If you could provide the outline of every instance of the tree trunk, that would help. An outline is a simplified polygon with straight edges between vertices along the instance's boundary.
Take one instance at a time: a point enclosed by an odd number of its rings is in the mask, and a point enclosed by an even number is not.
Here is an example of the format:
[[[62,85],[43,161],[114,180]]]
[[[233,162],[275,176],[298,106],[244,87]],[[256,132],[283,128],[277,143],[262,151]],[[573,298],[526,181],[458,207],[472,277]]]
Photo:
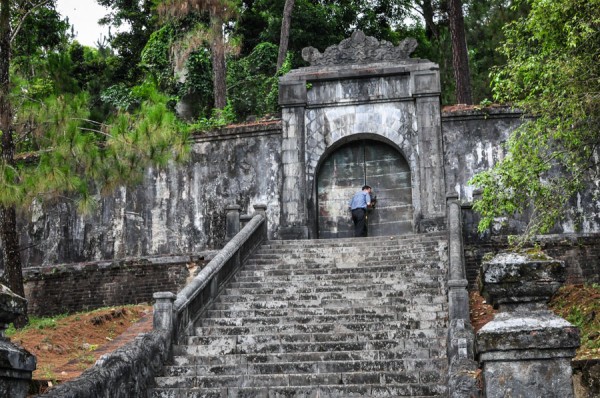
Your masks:
[[[462,2],[459,0],[448,0],[448,7],[449,25],[452,43],[452,55],[453,65],[456,87],[456,95],[457,103],[462,104],[473,104],[472,95],[466,38],[464,28],[464,19],[462,9]]]
[[[431,0],[423,0],[421,5],[422,9],[422,13],[425,23],[425,30],[426,36],[429,41],[435,40],[439,40],[439,34],[437,26],[434,21],[434,11],[433,6]]]
[[[2,136],[0,150],[1,162],[8,165],[15,165],[14,155],[15,146],[12,134],[12,113],[9,95],[10,91],[10,78],[9,71],[10,67],[11,45],[10,39],[11,35],[10,18],[10,0],[0,0],[0,129]],[[0,237],[3,243],[2,249],[5,271],[5,277],[11,290],[24,298],[22,266],[20,257],[16,221],[16,212],[14,206],[0,206]],[[15,327],[19,328],[27,324],[27,314],[15,319]]]
[[[226,74],[225,51],[223,32],[223,20],[216,13],[211,15],[212,43],[211,47],[212,53],[214,104],[215,108],[222,109],[226,106]]]
[[[282,23],[281,27],[280,40],[279,50],[277,62],[277,70],[279,70],[283,64],[285,60],[286,55],[288,48],[291,20],[292,11],[294,6],[295,0],[286,0],[284,7]]]

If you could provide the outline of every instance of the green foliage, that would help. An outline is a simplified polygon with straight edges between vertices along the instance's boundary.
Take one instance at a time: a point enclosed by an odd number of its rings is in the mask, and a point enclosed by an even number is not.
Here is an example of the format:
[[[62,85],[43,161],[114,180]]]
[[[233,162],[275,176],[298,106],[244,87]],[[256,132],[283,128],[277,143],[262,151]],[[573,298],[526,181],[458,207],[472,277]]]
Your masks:
[[[548,232],[565,213],[565,206],[569,201],[598,170],[594,155],[600,141],[597,130],[600,120],[600,102],[597,97],[600,87],[600,0],[556,1],[532,0],[530,15],[506,26],[506,39],[501,50],[508,60],[506,65],[495,70],[493,77],[493,90],[497,100],[511,103],[534,117],[513,133],[506,146],[507,156],[492,169],[476,176],[471,183],[483,189],[482,199],[475,204],[475,209],[483,215],[479,228],[484,231],[496,217],[531,211],[531,220],[525,235]]]
[[[167,89],[174,84],[173,77],[172,64],[170,60],[169,54],[171,46],[175,37],[173,26],[171,24],[167,24],[151,34],[141,54],[141,60],[140,65],[150,73],[157,81],[160,88]]]
[[[17,149],[22,152],[16,165],[0,162],[0,204],[26,208],[34,202],[45,202],[66,194],[77,203],[81,211],[93,210],[96,192],[109,193],[119,186],[139,182],[149,164],[164,167],[170,159],[181,159],[187,152],[187,134],[181,133],[182,127],[167,105],[169,99],[158,91],[152,84],[146,83],[131,90],[131,97],[139,101],[139,107],[116,113],[103,123],[89,119],[90,98],[87,93],[52,95],[40,101],[26,101],[21,104],[16,127],[18,140]]]
[[[193,132],[197,132],[208,131],[218,129],[228,125],[234,122],[236,118],[236,114],[233,110],[232,104],[229,100],[227,104],[223,109],[212,109],[210,117],[202,117],[195,123],[191,124],[187,126],[187,131]]]
[[[210,51],[206,48],[200,48],[191,53],[186,62],[186,75],[185,82],[179,85],[178,93],[180,97],[191,95],[195,98],[198,104],[199,114],[203,117],[210,113],[213,106],[213,93],[212,70],[212,64]]]
[[[134,96],[131,89],[127,87],[122,83],[120,83],[109,87],[101,93],[100,97],[103,102],[113,107],[118,110],[125,111],[132,109],[139,105],[139,99]]]
[[[148,0],[133,1],[128,0],[96,0],[97,3],[111,9],[110,13],[100,19],[100,23],[117,28],[125,26],[128,28],[110,35],[109,40],[112,48],[119,54],[112,71],[112,84],[123,82],[131,86],[141,82],[144,78],[144,71],[140,64],[140,57],[151,35],[157,28],[158,15],[156,11],[156,0]]]
[[[268,42],[259,44],[249,55],[236,61],[231,62],[228,72],[228,83],[229,91],[228,96],[237,115],[242,118],[250,115],[261,116],[277,111],[278,101],[278,78],[291,69],[291,57],[289,53],[281,69],[276,72],[276,64],[278,53],[278,47]]]

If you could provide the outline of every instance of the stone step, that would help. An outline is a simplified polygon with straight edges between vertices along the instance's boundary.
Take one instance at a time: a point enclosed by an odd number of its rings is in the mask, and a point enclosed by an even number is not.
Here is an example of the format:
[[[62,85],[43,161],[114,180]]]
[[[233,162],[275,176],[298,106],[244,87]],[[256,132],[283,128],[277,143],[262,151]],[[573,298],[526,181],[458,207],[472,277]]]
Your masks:
[[[188,367],[200,365],[221,366],[237,366],[242,364],[267,363],[330,362],[378,361],[399,360],[404,361],[406,369],[425,369],[432,370],[444,368],[446,364],[445,351],[445,345],[434,348],[410,347],[393,351],[379,351],[373,350],[351,351],[309,352],[263,353],[224,355],[210,355],[206,354],[190,356],[185,353],[184,346],[177,346],[183,355],[173,355],[172,366]]]
[[[264,334],[269,335],[277,334],[284,335],[309,334],[334,333],[384,333],[389,336],[394,335],[398,338],[406,339],[431,338],[446,338],[446,334],[445,327],[437,328],[433,327],[421,328],[413,322],[406,323],[397,321],[384,324],[373,324],[364,322],[348,323],[343,325],[333,324],[309,324],[257,325],[233,326],[217,326],[205,327],[199,326],[194,329],[195,336],[221,336],[244,335],[260,335]]]
[[[322,272],[306,273],[302,273],[294,274],[293,270],[286,274],[280,274],[272,275],[267,279],[262,275],[258,274],[253,276],[247,275],[239,275],[234,278],[234,283],[239,282],[263,282],[264,284],[277,283],[283,281],[295,281],[305,283],[309,286],[314,281],[322,281],[325,283],[331,282],[351,284],[358,280],[373,282],[381,282],[393,280],[405,280],[414,284],[422,283],[428,281],[417,278],[404,278],[395,271],[371,272],[347,272],[331,273],[328,269]]]
[[[341,277],[347,283],[340,285],[334,285],[328,284],[321,286],[310,284],[306,284],[306,280],[325,281],[336,281],[335,275],[344,275],[346,274],[319,274],[322,275],[334,275],[334,278],[324,279],[323,277],[315,278],[316,275],[308,275],[308,279],[302,276],[297,279],[288,279],[278,278],[279,275],[261,275],[261,271],[256,273],[240,276],[225,290],[225,294],[230,294],[234,292],[242,291],[242,293],[258,294],[262,291],[272,294],[299,293],[323,293],[363,291],[367,291],[380,290],[375,288],[378,286],[383,290],[399,290],[417,287],[420,288],[436,288],[445,285],[446,281],[443,276],[428,276],[419,278],[405,277],[399,276],[395,274],[387,274],[387,277],[381,277],[365,279],[356,274],[354,278],[345,276]],[[268,278],[268,280],[262,283],[254,281],[255,278]],[[255,283],[255,285],[248,285],[251,283]]]
[[[350,292],[352,291],[321,293],[298,293],[284,294],[226,295],[220,296],[217,300],[218,303],[235,303],[255,301],[260,302],[287,301],[318,301],[320,302],[334,300],[358,300],[378,298],[416,297],[426,295],[438,295],[442,294],[444,290],[442,286],[432,287],[423,283],[423,286],[412,286],[397,290],[366,291]]]
[[[361,341],[365,342],[379,340],[396,340],[400,341],[407,340],[408,333],[404,330],[358,331],[347,331],[340,327],[341,331],[322,333],[282,333],[280,332],[256,334],[246,333],[242,335],[230,334],[207,334],[203,333],[195,336],[188,336],[186,342],[186,346],[201,345],[209,345],[220,344],[224,345],[275,342],[291,343],[348,341]],[[424,340],[438,340],[446,337],[432,332],[426,333],[422,333],[418,336],[413,334],[410,338],[411,341]]]
[[[311,308],[287,308],[265,309],[243,309],[233,308],[208,310],[206,314],[206,318],[235,318],[258,317],[300,317],[320,315],[333,315],[382,314],[409,313],[413,312],[418,313],[447,313],[447,307],[441,304],[414,307],[402,306],[343,307],[339,308],[334,307],[326,308],[321,307]]]
[[[360,258],[365,260],[391,257],[420,259],[433,253],[436,255],[441,248],[446,249],[446,244],[433,244],[429,246],[425,245],[413,248],[376,248],[372,249],[351,251],[316,249],[306,249],[301,247],[286,250],[282,249],[278,250],[260,251],[253,254],[250,260],[255,262],[259,260],[284,260],[288,261],[293,260],[302,260],[309,261],[315,259],[337,258],[344,259]]]
[[[262,374],[218,375],[180,376],[173,377],[167,376],[155,378],[157,387],[182,388],[211,388],[234,387],[262,387],[285,386],[345,385],[362,384],[403,386],[420,385],[429,385],[433,387],[430,383],[439,383],[442,379],[440,375],[433,372],[425,372],[421,374],[412,372],[408,373],[400,371],[356,371],[340,372],[309,374],[304,373]],[[431,380],[427,384],[426,380]]]
[[[437,398],[446,398],[447,392],[445,387],[438,385],[424,385],[420,384],[406,385],[383,385],[379,384],[367,385],[361,384],[359,385],[337,385],[301,386],[240,387],[216,388],[212,389],[200,388],[155,388],[149,393],[149,398],[189,398],[193,397],[212,398],[336,398],[361,397],[388,397]]]
[[[371,258],[362,260],[356,257],[351,259],[329,258],[306,260],[288,260],[285,262],[276,259],[264,260],[249,259],[244,268],[244,271],[249,270],[308,270],[334,268],[335,269],[365,269],[365,272],[371,270],[377,270],[377,267],[396,266],[396,269],[400,271],[414,270],[414,264],[417,262],[428,268],[432,269],[439,268],[439,264],[446,264],[443,260],[428,256],[427,259],[418,259],[395,256],[387,256],[389,257]]]
[[[268,362],[241,362],[237,364],[228,365],[218,364],[214,365],[204,364],[189,364],[184,366],[178,365],[169,366],[164,369],[163,377],[177,377],[236,375],[297,374],[304,374],[308,373],[321,374],[341,372],[371,372],[375,371],[390,372],[405,372],[410,371],[417,374],[412,376],[415,383],[419,381],[418,372],[428,375],[420,379],[427,379],[430,383],[444,369],[443,364],[438,361],[431,361],[419,360],[417,364],[420,369],[416,370],[415,361],[408,362],[404,359],[374,359],[369,360],[335,361],[322,361]]]
[[[346,299],[328,299],[306,300],[296,300],[282,301],[284,300],[258,301],[228,302],[216,302],[211,308],[215,310],[246,309],[256,309],[307,308],[315,308],[319,307],[326,308],[359,308],[365,306],[387,306],[408,305],[417,306],[423,304],[447,304],[446,297],[439,295],[433,296],[426,293],[394,297],[378,298],[368,298],[364,299],[359,303],[355,303]]]
[[[273,339],[271,335],[249,335],[240,340],[237,336],[200,336],[187,340],[195,344],[179,345],[174,347],[174,354],[181,356],[204,356],[250,354],[279,354],[299,352],[365,351],[382,350],[388,350],[395,351],[418,349],[434,349],[445,346],[440,338],[422,338],[406,340],[400,339],[352,339],[344,340],[340,337],[330,336],[321,337],[325,341],[302,341],[296,336],[288,341],[285,337]]]
[[[447,241],[449,234],[445,231],[440,232],[417,234],[409,234],[387,237],[346,238],[326,239],[309,239],[287,240],[271,240],[262,245],[261,248],[286,247],[302,246],[313,247],[341,247],[345,246],[354,247],[372,247],[376,245],[404,245],[416,241]]]
[[[369,330],[372,331],[386,329],[392,330],[397,329],[436,329],[446,327],[447,320],[437,318],[429,320],[424,320],[415,316],[411,316],[418,319],[404,319],[400,320],[392,319],[383,319],[385,316],[379,316],[380,320],[375,320],[373,316],[369,317],[363,316],[346,316],[346,319],[321,316],[320,318],[330,320],[328,323],[316,321],[310,317],[284,318],[239,318],[241,320],[222,318],[203,319],[197,322],[200,323],[199,327],[216,327],[237,326],[256,327],[279,326],[283,329],[300,333],[312,330],[322,330],[331,329],[327,325],[337,322],[338,327],[353,331]],[[377,326],[368,326],[374,322],[382,323],[382,327],[378,329]],[[305,323],[297,323],[296,319],[303,319]],[[316,325],[322,328],[308,328]],[[258,335],[261,329],[258,329]]]
[[[346,258],[359,257],[363,258],[392,257],[420,258],[424,255],[434,253],[441,247],[445,247],[445,242],[444,244],[436,242],[436,243],[414,245],[410,247],[388,247],[384,246],[377,248],[372,248],[360,250],[353,248],[307,248],[303,247],[272,249],[262,249],[256,252],[252,255],[251,259],[256,260],[279,260],[283,259],[290,260],[296,260],[300,259],[305,260],[318,259],[335,257]]]
[[[446,349],[448,308],[446,293],[447,263],[447,233],[374,238],[267,242],[253,255],[196,323],[193,335],[183,339],[186,344],[174,345],[172,364],[164,369],[163,377],[156,378],[156,388],[151,391],[149,397],[376,397],[447,397],[445,381],[447,371]]]
[[[280,282],[274,283],[274,287],[271,283],[249,282],[246,283],[234,282],[229,287],[224,290],[224,294],[229,295],[262,294],[288,294],[333,293],[352,292],[400,290],[405,289],[410,285],[410,279],[399,278],[395,280],[377,281],[377,283],[364,283],[348,284],[337,286],[333,285],[319,286],[307,286],[304,282],[290,281],[287,283]],[[427,278],[433,283],[437,283],[442,286],[445,285],[445,280],[441,275],[433,278]]]

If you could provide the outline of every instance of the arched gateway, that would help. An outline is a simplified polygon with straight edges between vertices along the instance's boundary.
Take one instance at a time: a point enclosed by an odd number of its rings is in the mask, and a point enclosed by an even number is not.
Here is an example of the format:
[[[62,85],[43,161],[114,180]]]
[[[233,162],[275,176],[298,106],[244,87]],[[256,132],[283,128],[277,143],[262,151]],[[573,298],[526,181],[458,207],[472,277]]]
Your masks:
[[[401,153],[390,144],[370,139],[359,139],[345,144],[329,153],[318,168],[317,179],[318,238],[336,238],[353,236],[353,229],[348,210],[349,199],[361,186],[366,184],[372,187],[377,199],[377,204],[374,210],[370,211],[367,218],[369,236],[396,235],[412,231],[413,218],[410,167]]]
[[[342,202],[342,197],[360,188],[368,177],[351,176],[344,184],[356,184],[347,190],[339,190],[339,181],[327,180],[330,176],[328,171],[352,153],[356,153],[355,168],[360,169],[360,156],[371,156],[363,166],[363,172],[370,173],[369,166],[380,167],[377,157],[393,158],[399,172],[394,171],[378,194],[387,194],[386,190],[404,189],[402,199],[397,200],[397,208],[403,207],[402,211],[385,214],[383,200],[380,214],[372,216],[372,223],[379,216],[378,226],[371,225],[371,234],[395,234],[410,231],[425,231],[438,228],[445,218],[445,192],[441,130],[439,70],[437,65],[425,60],[408,58],[417,43],[412,39],[407,39],[396,47],[385,41],[379,41],[358,31],[338,45],[329,47],[323,54],[310,47],[303,50],[303,56],[312,66],[294,70],[280,79],[280,100],[283,128],[282,153],[283,174],[282,203],[279,236],[284,239],[344,236],[341,210],[331,212],[332,200]],[[401,176],[406,180],[396,187],[390,181]],[[385,232],[384,224],[390,224],[390,232]],[[346,212],[346,223],[350,219]],[[359,154],[362,144],[363,154]],[[377,184],[369,183],[377,189]]]

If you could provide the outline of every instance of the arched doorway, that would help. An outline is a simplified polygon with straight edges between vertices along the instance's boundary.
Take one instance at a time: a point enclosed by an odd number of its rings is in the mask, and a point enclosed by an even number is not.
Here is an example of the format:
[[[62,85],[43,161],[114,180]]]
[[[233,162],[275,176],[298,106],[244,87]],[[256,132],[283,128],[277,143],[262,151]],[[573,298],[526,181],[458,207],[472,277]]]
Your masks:
[[[371,186],[377,198],[377,207],[368,214],[369,236],[377,236],[396,235],[412,231],[413,212],[410,168],[406,160],[399,151],[387,144],[373,140],[358,140],[343,145],[330,154],[323,162],[318,171],[317,182],[318,234],[319,238],[338,238],[354,236],[348,208],[349,200],[356,191],[366,184]]]

